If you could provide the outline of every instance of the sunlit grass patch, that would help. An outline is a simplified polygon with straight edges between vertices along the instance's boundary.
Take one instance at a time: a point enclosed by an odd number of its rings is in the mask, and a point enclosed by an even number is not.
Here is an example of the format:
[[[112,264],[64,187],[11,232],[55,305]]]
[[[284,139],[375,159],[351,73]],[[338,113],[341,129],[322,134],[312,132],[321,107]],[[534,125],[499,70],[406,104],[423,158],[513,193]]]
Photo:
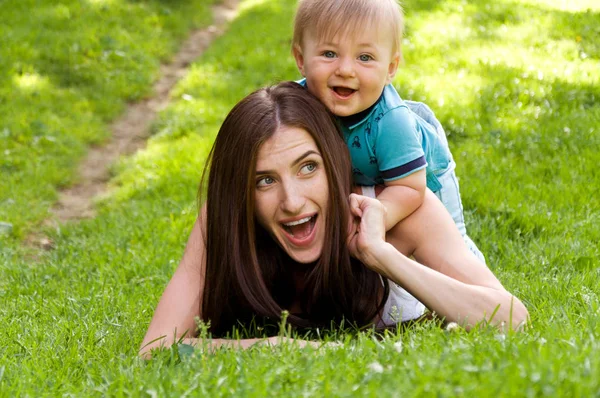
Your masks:
[[[183,194],[192,201],[197,190],[206,159],[212,145],[212,136],[206,137],[195,134],[191,134],[166,144],[162,141],[151,142],[147,148],[133,157],[125,160],[116,168],[117,176],[113,181],[113,189],[105,195],[103,200],[110,207],[112,202],[128,201],[133,197],[141,197],[152,192],[170,197],[179,197]]]
[[[562,0],[524,0],[519,3],[525,3],[529,4],[538,5],[544,8],[551,10],[557,10],[570,12],[572,13],[590,10],[596,11],[600,11],[600,5],[594,0],[580,0],[576,1]]]
[[[49,210],[56,198],[56,190],[76,181],[76,166],[88,145],[101,143],[109,136],[108,123],[120,114],[128,101],[134,101],[149,95],[152,81],[156,78],[160,63],[166,61],[191,27],[209,23],[212,0],[167,2],[158,1],[134,2],[117,0],[93,1],[64,0],[53,4],[28,1],[4,1],[0,6],[0,35],[2,39],[0,55],[0,147],[3,153],[0,157],[0,221],[14,224],[13,236],[18,239],[49,215]],[[13,211],[16,207],[29,211]]]
[[[43,77],[38,74],[34,73],[26,73],[19,76],[13,76],[13,81],[16,87],[24,91],[34,91],[48,87],[48,79]]]
[[[118,3],[122,1],[120,0],[84,0],[88,3],[94,6],[99,7],[107,7],[116,3]]]

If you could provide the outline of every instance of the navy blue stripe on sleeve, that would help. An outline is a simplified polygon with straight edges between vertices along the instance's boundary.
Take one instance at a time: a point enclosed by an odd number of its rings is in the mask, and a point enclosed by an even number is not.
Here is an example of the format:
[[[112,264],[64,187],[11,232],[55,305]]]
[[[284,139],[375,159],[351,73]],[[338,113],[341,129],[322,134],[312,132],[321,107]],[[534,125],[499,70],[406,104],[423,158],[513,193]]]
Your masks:
[[[397,178],[411,172],[412,171],[420,168],[427,165],[426,159],[424,155],[410,162],[392,169],[383,171],[381,173],[384,180],[388,180],[392,179]]]

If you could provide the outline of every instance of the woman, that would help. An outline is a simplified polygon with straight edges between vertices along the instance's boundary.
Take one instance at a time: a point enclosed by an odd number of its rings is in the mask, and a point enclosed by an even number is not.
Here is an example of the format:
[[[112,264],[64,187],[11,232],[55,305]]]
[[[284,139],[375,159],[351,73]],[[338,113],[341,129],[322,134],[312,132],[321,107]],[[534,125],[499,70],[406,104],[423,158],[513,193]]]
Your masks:
[[[527,310],[467,248],[450,216],[433,193],[428,191],[424,205],[388,232],[386,243],[383,207],[376,199],[351,193],[352,185],[349,155],[334,120],[320,102],[296,83],[283,83],[252,93],[235,106],[222,125],[211,152],[206,207],[202,210],[189,239],[182,261],[161,298],[142,345],[142,352],[182,340],[195,345],[195,317],[208,321],[213,336],[224,336],[234,325],[250,323],[252,319],[279,319],[283,310],[289,310],[288,322],[299,327],[321,326],[344,320],[353,324],[385,326],[422,315],[420,304],[396,285],[402,286],[430,309],[448,321],[457,322],[468,328],[483,320],[497,325],[511,321],[515,329],[527,319]],[[238,340],[214,339],[209,343],[214,347],[224,344],[247,347],[260,340],[254,339]],[[402,318],[389,314],[394,306]],[[393,283],[384,283],[382,276]]]

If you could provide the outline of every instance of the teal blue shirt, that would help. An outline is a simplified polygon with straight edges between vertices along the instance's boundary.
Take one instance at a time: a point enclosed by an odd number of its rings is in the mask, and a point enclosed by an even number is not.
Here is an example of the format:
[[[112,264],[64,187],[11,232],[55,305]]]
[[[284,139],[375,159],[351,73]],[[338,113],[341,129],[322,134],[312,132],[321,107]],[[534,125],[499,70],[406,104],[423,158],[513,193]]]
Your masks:
[[[338,117],[352,160],[354,182],[359,185],[375,185],[405,177],[421,169],[426,169],[428,187],[435,192],[442,188],[436,177],[448,168],[452,159],[449,149],[440,139],[434,126],[427,122],[410,110],[391,84],[386,86],[379,100],[369,108],[357,114],[346,117]],[[306,87],[304,78],[299,83]]]

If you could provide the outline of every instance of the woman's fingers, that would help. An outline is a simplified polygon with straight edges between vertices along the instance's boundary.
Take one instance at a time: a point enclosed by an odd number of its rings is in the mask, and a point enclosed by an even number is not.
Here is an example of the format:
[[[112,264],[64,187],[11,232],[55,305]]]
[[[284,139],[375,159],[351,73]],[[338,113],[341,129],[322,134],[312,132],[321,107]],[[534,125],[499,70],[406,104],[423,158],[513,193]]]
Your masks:
[[[324,347],[331,348],[336,348],[342,345],[341,343],[335,342],[327,342],[310,340],[296,339],[291,338],[282,336],[273,336],[259,342],[258,344],[263,345],[270,345],[272,346],[286,344],[292,344],[296,345],[301,348],[307,347],[308,346],[314,349],[319,349]]]
[[[357,217],[362,217],[363,211],[362,213],[360,197],[361,198],[365,198],[362,196],[358,195],[354,193],[351,193],[349,197],[350,205],[350,209],[353,215]]]
[[[378,200],[366,196],[351,194],[349,198],[351,211],[355,217],[354,224],[356,227],[355,233],[349,237],[348,246],[352,256],[367,264],[372,250],[385,241],[385,208]]]
[[[358,258],[357,247],[357,238],[359,234],[359,229],[362,215],[362,211],[360,207],[359,199],[359,195],[352,193],[354,194],[350,194],[349,199],[350,210],[349,231],[347,242],[348,248],[350,252],[351,256]]]
[[[350,209],[348,229],[348,238],[349,242],[357,233],[360,222],[360,217],[362,216],[362,212],[359,204],[355,194],[351,194],[349,198],[350,205]]]
[[[364,196],[354,194],[350,194],[350,202],[352,211],[356,216],[360,217],[360,229],[365,232],[370,234],[373,233],[380,235],[385,236],[385,209],[381,203],[378,200]]]

